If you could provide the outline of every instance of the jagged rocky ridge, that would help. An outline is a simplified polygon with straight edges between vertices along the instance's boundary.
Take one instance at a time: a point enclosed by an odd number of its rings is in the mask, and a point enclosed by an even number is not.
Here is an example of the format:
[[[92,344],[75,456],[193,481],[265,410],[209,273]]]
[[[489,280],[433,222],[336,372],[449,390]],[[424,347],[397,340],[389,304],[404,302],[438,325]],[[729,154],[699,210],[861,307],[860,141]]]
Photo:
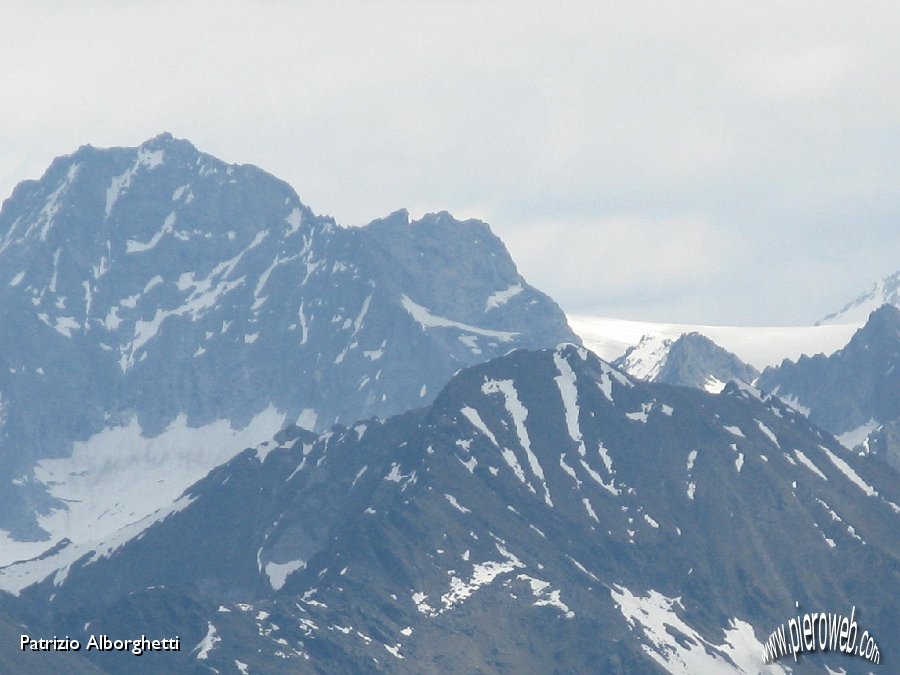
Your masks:
[[[343,228],[304,205],[290,186],[255,167],[226,164],[165,133],[136,148],[100,149],[88,146],[55,161],[40,180],[21,182],[0,211],[0,403],[0,548],[6,560],[37,554],[63,536],[89,538],[105,535],[168,502],[212,467],[293,422],[322,431],[335,423],[393,414],[428,403],[456,370],[520,347],[552,346],[562,340],[576,340],[556,303],[524,282],[501,242],[484,223],[438,213],[412,222],[403,210],[361,228]],[[101,503],[105,478],[133,485]],[[61,522],[78,522],[90,531],[71,532]],[[17,548],[9,538],[46,542]]]
[[[94,552],[62,550],[44,561],[24,563],[0,571],[0,586],[17,594],[9,604],[25,621],[75,638],[88,630],[140,634],[151,624],[163,634],[178,633],[187,646],[183,653],[148,657],[94,655],[93,664],[123,674],[158,667],[171,672],[330,672],[712,672],[757,672],[761,667],[759,641],[800,607],[826,611],[857,609],[861,624],[885,646],[900,627],[900,612],[891,592],[900,582],[898,475],[849,452],[778,398],[732,382],[717,397],[691,388],[636,382],[577,346],[547,351],[519,351],[460,372],[430,406],[383,422],[373,420],[317,436],[298,430],[284,432],[273,442],[242,453],[188,490],[177,510],[133,540]],[[815,655],[787,664],[796,672],[821,672],[823,665],[853,673],[872,669],[860,659]]]
[[[613,362],[614,366],[641,380],[695,387],[714,393],[720,392],[729,381],[738,380],[749,383],[753,382],[759,373],[756,369],[740,360],[737,356],[721,347],[707,337],[697,332],[690,332],[673,339],[645,335],[638,344],[631,347],[620,357]]]
[[[868,433],[885,423],[900,420],[900,309],[891,305],[884,305],[871,314],[866,324],[854,334],[847,346],[828,357],[821,354],[810,357],[804,355],[796,363],[786,359],[779,367],[765,369],[757,381],[758,387],[775,394],[809,415],[810,420],[841,438],[851,448],[863,441]]]

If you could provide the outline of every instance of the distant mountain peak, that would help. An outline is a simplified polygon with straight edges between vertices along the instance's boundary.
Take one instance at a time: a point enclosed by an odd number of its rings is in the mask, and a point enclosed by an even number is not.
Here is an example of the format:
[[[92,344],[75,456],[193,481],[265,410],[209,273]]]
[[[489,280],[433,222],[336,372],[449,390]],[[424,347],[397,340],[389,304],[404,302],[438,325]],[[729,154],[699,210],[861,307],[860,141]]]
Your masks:
[[[900,344],[900,308],[890,304],[883,304],[879,308],[872,310],[869,314],[865,324],[854,333],[847,345],[832,356],[839,357],[848,351],[861,350],[868,350],[870,345],[880,350],[884,348],[886,344]]]
[[[756,370],[699,332],[684,333],[676,339],[648,336],[644,336],[638,344],[628,349],[624,355],[615,361],[613,365],[641,380],[695,387],[717,394],[731,380],[753,381],[758,374]]]
[[[176,142],[186,143],[192,147],[194,146],[189,141],[182,139],[176,139],[170,131],[164,131],[147,140],[140,145],[145,146],[155,144],[166,144]]]
[[[866,325],[875,328],[879,328],[884,327],[892,329],[897,329],[900,325],[900,307],[892,304],[884,304],[871,312]]]
[[[832,433],[858,442],[857,435],[867,433],[868,428],[900,417],[900,335],[900,309],[890,304],[885,304],[869,313],[867,322],[856,331],[846,346],[831,355],[802,356],[795,362],[786,359],[780,366],[765,369],[758,380],[758,385],[808,414],[813,421]]]
[[[404,209],[362,228],[340,228],[303,204],[292,186],[252,165],[231,165],[200,151],[190,143],[164,132],[133,148],[85,148],[56,160],[40,180],[22,183],[0,211],[0,390],[4,419],[0,426],[0,527],[39,538],[32,499],[50,514],[62,506],[47,495],[71,495],[35,466],[43,458],[70,462],[70,475],[85,470],[70,456],[79,442],[90,457],[114,435],[131,435],[125,446],[157,448],[144,457],[174,446],[193,469],[207,470],[227,456],[291,423],[319,430],[373,416],[383,417],[427,404],[457,370],[518,348],[548,347],[575,337],[557,304],[523,280],[504,245],[485,224],[439,212],[412,222]],[[219,433],[215,451],[163,440],[166,433],[191,437]],[[99,482],[102,467],[92,464],[88,471]]]
[[[900,271],[875,282],[870,290],[847,304],[841,309],[821,319],[816,325],[860,322],[865,321],[871,312],[885,304],[889,304],[900,308]]]

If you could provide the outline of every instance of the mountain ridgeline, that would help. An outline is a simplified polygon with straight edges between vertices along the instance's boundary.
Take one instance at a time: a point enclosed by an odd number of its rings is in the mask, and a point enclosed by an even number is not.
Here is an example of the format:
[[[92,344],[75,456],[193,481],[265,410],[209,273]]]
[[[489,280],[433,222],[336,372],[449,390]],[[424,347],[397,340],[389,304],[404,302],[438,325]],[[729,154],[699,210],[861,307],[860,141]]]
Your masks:
[[[816,325],[833,324],[847,322],[862,322],[875,310],[886,304],[900,307],[900,270],[875,282],[870,290],[845,305],[842,309],[827,316],[820,320]]]
[[[836,435],[845,435],[845,442],[851,446],[863,441],[867,434],[883,424],[900,420],[900,308],[886,304],[871,313],[865,325],[857,331],[845,347],[828,357],[821,354],[801,357],[797,362],[785,360],[780,366],[766,369],[758,379],[758,386],[777,395],[807,413],[812,421]]]
[[[0,648],[0,670],[21,673],[546,673],[745,673],[870,672],[873,666],[858,657],[826,652],[762,665],[766,635],[801,611],[856,612],[860,627],[878,640],[886,664],[895,660],[890,639],[900,633],[900,426],[900,310],[887,304],[837,353],[786,361],[761,373],[699,333],[642,340],[612,365],[582,347],[556,303],[524,281],[500,240],[482,223],[437,212],[414,221],[402,210],[362,227],[342,227],[304,205],[290,186],[255,167],[226,164],[165,133],[135,148],[83,148],[55,161],[40,180],[21,183],[0,211],[0,640],[14,646],[21,635],[168,639],[178,636],[182,650],[136,655],[121,651],[57,653]],[[849,432],[869,434],[863,450],[847,441]]]
[[[538,348],[576,339],[557,304],[522,280],[502,243],[483,222],[456,220],[447,213],[430,214],[412,223],[404,210],[360,228],[339,228],[331,218],[315,215],[286,183],[253,166],[229,165],[198,151],[189,143],[164,133],[136,148],[100,149],[88,146],[54,161],[41,180],[21,182],[0,211],[0,392],[3,414],[0,448],[0,526],[19,538],[46,538],[34,515],[65,508],[38,462],[71,456],[75,442],[96,455],[91,439],[127,428],[130,446],[170,429],[223,428],[236,445],[207,460],[202,473],[243,447],[265,440],[290,422],[321,431],[336,423],[386,416],[429,403],[456,370],[521,347]]]
[[[740,360],[737,356],[721,347],[707,337],[697,332],[691,332],[674,339],[644,336],[638,344],[628,348],[624,354],[613,362],[614,366],[639,379],[650,381],[700,388],[716,394],[723,389],[727,382],[737,380],[748,383],[753,382],[759,373],[756,369]]]
[[[81,639],[90,631],[140,635],[151,616],[161,633],[181,635],[186,647],[181,654],[152,655],[143,662],[129,655],[84,654],[94,665],[129,674],[162,663],[168,672],[233,671],[238,661],[252,672],[390,673],[545,672],[760,672],[763,639],[800,607],[828,611],[859,609],[860,623],[883,643],[900,628],[898,608],[890,589],[900,584],[897,477],[852,454],[776,397],[732,382],[717,396],[692,388],[634,381],[581,348],[571,345],[544,351],[518,351],[458,373],[430,406],[382,422],[375,420],[315,436],[287,429],[274,442],[243,452],[189,489],[179,509],[132,540],[101,551],[66,551],[0,570],[0,586],[15,594],[10,605],[29,624]],[[795,673],[820,672],[823,665],[853,673],[872,668],[859,658],[818,654],[787,663]]]

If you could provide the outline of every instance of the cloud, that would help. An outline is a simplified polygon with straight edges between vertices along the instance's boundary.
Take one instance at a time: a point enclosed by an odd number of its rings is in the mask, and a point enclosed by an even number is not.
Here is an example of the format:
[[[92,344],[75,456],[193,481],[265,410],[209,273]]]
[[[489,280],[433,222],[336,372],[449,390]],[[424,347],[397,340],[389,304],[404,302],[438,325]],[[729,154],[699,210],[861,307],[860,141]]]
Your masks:
[[[741,263],[741,237],[702,218],[688,217],[653,218],[639,215],[624,215],[566,224],[561,228],[551,220],[534,221],[501,234],[526,278],[554,296],[570,298],[572,309],[599,309],[608,304],[615,305],[638,294],[648,303],[672,302],[684,295],[716,283],[723,272]]]
[[[681,3],[380,3],[247,2],[40,4],[13,1],[0,25],[0,148],[0,194],[9,195],[15,182],[40,175],[53,157],[88,143],[100,146],[134,145],[166,129],[227,161],[254,163],[290,182],[309,206],[355,226],[404,206],[415,212],[446,210],[487,220],[509,242],[523,269],[565,306],[597,304],[629,316],[660,308],[710,323],[741,310],[747,321],[813,321],[821,315],[814,303],[839,307],[878,277],[898,269],[899,229],[900,69],[892,27],[900,16],[896,3]],[[606,291],[596,295],[595,272],[570,270],[557,282],[556,259],[587,265],[638,241],[655,268],[622,265],[618,274],[602,274]],[[560,250],[543,271],[535,242],[567,241],[576,253]],[[801,267],[818,280],[819,296],[788,280]],[[716,260],[735,260],[731,246],[740,246],[741,274],[725,275]]]
[[[777,99],[817,98],[835,93],[838,88],[848,86],[856,65],[856,58],[851,50],[838,46],[823,46],[810,49],[770,50],[758,50],[745,56],[737,65],[735,76],[749,90],[762,97]]]

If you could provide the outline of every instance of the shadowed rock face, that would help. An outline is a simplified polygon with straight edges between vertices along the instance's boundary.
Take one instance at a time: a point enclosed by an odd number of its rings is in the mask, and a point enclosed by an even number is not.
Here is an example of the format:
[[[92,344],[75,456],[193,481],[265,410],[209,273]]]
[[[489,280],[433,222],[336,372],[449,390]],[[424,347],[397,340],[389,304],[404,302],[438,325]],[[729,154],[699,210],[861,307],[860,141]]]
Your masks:
[[[60,507],[33,471],[36,460],[69,456],[74,443],[133,422],[139,434],[152,438],[172,426],[198,427],[218,422],[239,429],[255,419],[259,442],[292,421],[319,430],[369,416],[383,417],[429,403],[456,370],[520,347],[543,347],[575,339],[556,303],[524,282],[502,243],[484,223],[434,213],[412,223],[404,210],[362,228],[342,228],[304,206],[290,186],[255,167],[226,164],[165,133],[136,148],[99,149],[87,146],[55,161],[40,180],[21,183],[0,211],[0,388],[3,415],[0,460],[0,527],[28,537],[42,537],[33,514]]]
[[[864,327],[855,334],[845,348],[828,357],[820,354],[812,357],[803,356],[795,363],[786,359],[779,367],[765,369],[758,381],[758,386],[809,411],[809,419],[838,436],[868,424],[876,425],[900,418],[900,309],[891,305],[885,305],[872,313]]]
[[[632,672],[762,670],[760,640],[802,608],[849,613],[851,605],[882,647],[900,625],[893,589],[900,581],[897,475],[847,451],[778,398],[732,382],[716,397],[695,389],[634,381],[577,346],[547,351],[519,351],[461,371],[426,408],[383,421],[361,423],[318,436],[290,429],[268,446],[246,451],[212,472],[187,493],[192,503],[107,555],[58,556],[43,562],[43,583],[36,563],[22,565],[18,577],[34,572],[35,583],[22,589],[13,607],[28,617],[35,613],[53,630],[79,632],[86,621],[96,630],[136,631],[148,617],[196,646],[214,631],[218,640],[202,662],[225,673],[236,659],[264,672]],[[871,669],[861,660],[818,654],[788,664],[798,672]],[[193,672],[199,665],[196,650],[165,661],[171,672]],[[62,582],[52,570],[58,562],[67,569]],[[0,584],[10,584],[10,569],[0,573]]]

